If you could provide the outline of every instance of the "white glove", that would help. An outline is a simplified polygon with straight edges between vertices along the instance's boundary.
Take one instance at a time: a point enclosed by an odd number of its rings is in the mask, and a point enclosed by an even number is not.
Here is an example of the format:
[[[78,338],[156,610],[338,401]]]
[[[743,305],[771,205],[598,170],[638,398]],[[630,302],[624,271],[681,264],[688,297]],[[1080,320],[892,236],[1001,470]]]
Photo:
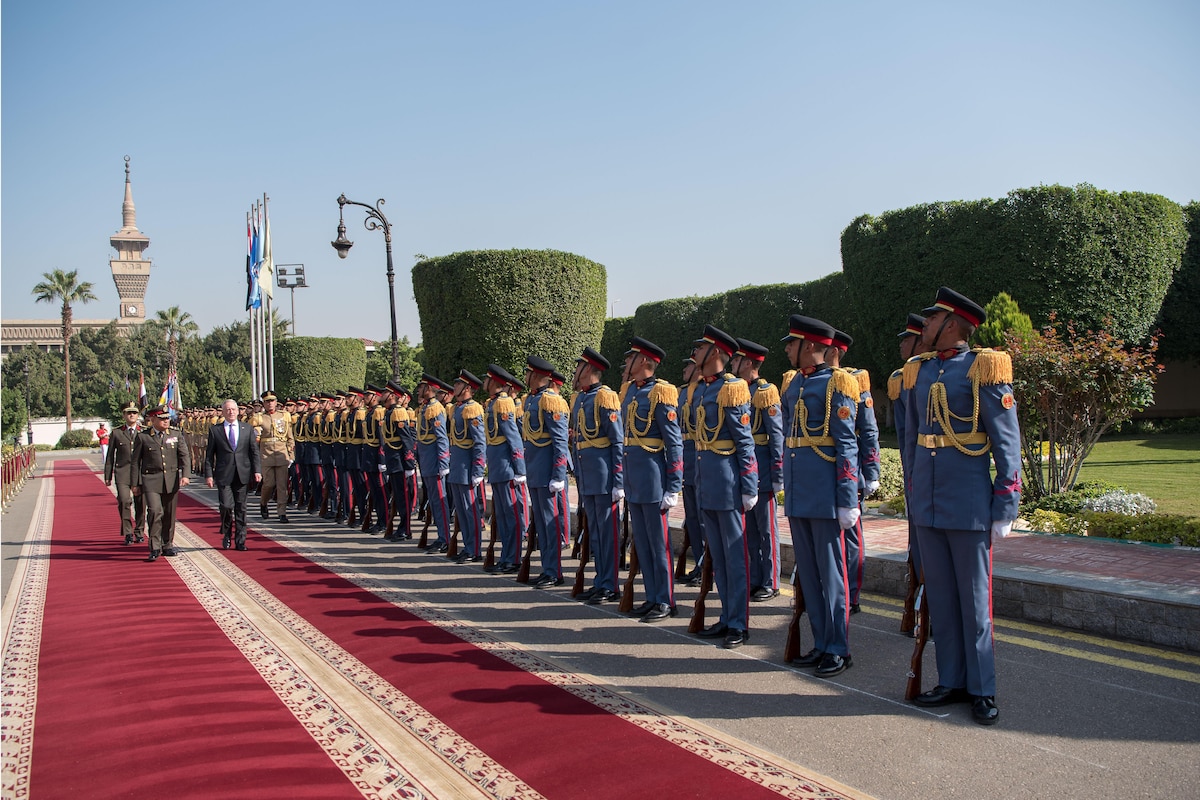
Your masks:
[[[548,488],[551,493],[556,494],[562,491],[565,487],[565,481],[553,480],[549,482]]]
[[[873,496],[880,486],[880,482],[877,480],[867,482],[864,488],[864,496],[867,497]]]
[[[521,485],[525,484],[527,480],[527,476],[523,475],[518,475],[513,478],[513,483],[517,485]]]
[[[612,503],[614,504],[618,503],[625,498],[625,492],[623,488],[619,487],[614,487],[612,491]]]
[[[772,483],[772,491],[776,494],[784,490],[784,484],[782,480]]]
[[[440,477],[446,477],[449,473],[449,468],[446,468],[438,471],[440,472],[438,473]]]
[[[860,510],[856,507],[848,508],[838,507],[836,510],[838,523],[842,530],[847,530],[853,528],[859,519],[860,515]]]
[[[742,504],[744,512],[749,512],[755,507],[758,501],[758,494],[752,495],[742,495]]]
[[[477,487],[481,485],[483,481],[483,477],[476,477],[471,479],[471,487]]]
[[[412,478],[415,474],[415,470],[411,469],[407,469],[409,470],[404,470],[404,476],[407,478]]]
[[[660,510],[666,511],[665,510],[675,507],[678,502],[678,493],[669,493],[664,495],[660,503]]]
[[[386,465],[381,463],[378,467],[378,471],[381,473],[386,473],[387,471]]]
[[[1011,532],[1013,525],[1013,520],[998,520],[991,523],[991,532],[993,536],[1003,538],[1008,536]]]

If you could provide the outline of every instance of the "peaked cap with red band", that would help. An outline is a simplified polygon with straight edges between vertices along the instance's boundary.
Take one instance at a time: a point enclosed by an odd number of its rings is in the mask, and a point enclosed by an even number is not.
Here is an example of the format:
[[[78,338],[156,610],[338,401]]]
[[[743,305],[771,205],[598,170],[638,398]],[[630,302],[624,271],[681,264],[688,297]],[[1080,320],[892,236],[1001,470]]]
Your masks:
[[[932,314],[940,311],[944,311],[960,316],[972,325],[977,327],[986,320],[986,313],[982,307],[962,294],[947,287],[942,286],[937,292],[934,305],[923,310],[924,314]]]
[[[790,315],[789,324],[789,334],[780,341],[788,341],[792,339],[801,339],[815,342],[828,347],[834,344],[835,329],[818,319],[798,314]]]

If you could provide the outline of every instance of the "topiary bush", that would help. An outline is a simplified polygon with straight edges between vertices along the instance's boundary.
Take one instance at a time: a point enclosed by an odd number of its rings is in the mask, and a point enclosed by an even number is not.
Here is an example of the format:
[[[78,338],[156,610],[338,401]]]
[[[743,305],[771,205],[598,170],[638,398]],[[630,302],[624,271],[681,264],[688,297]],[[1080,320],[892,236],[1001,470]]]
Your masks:
[[[1092,536],[1195,547],[1200,546],[1200,518],[1163,514],[1130,515],[1110,512],[1087,512],[1083,516],[1087,523],[1088,535]]]
[[[361,339],[324,337],[295,337],[276,340],[274,353],[275,381],[274,391],[281,397],[306,396],[314,392],[326,392],[346,388],[351,385],[362,386],[366,372],[366,349]],[[390,340],[386,345],[390,357]]]
[[[93,447],[99,447],[98,442],[95,438],[93,432],[89,430],[81,428],[77,428],[67,431],[61,436],[55,447],[56,450],[63,450]]]

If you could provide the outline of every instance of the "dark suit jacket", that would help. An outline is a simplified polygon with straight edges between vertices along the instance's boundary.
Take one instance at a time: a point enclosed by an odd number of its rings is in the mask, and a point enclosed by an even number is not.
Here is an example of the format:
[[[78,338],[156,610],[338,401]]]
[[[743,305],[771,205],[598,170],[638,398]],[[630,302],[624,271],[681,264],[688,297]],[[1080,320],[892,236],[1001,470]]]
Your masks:
[[[236,453],[231,447],[225,432],[225,421],[210,426],[205,460],[204,475],[206,479],[212,477],[217,485],[250,484],[253,480],[253,476],[261,471],[258,447],[253,428],[247,423],[238,421],[238,436]]]
[[[104,477],[106,482],[114,480],[118,483],[131,486],[137,483],[133,470],[133,451],[137,432],[127,430],[123,425],[112,430],[109,440],[109,446],[104,467]]]
[[[145,492],[170,493],[178,491],[182,477],[190,477],[190,453],[181,431],[171,428],[160,436],[152,429],[143,429],[138,433],[133,450],[134,486],[140,486]]]

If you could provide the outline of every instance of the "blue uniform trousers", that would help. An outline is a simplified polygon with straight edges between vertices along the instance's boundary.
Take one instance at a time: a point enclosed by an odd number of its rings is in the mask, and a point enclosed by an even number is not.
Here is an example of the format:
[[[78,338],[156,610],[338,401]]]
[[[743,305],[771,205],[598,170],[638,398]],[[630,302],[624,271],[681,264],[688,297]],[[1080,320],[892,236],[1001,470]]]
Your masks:
[[[450,484],[455,511],[463,537],[465,550],[473,557],[480,555],[480,535],[482,527],[482,518],[477,497],[478,491],[472,485],[456,484]]]
[[[436,531],[435,544],[448,544],[449,538],[449,521],[451,500],[448,496],[445,482],[442,476],[435,474],[431,476],[422,476],[433,521]]]
[[[628,503],[631,531],[637,552],[647,602],[675,606],[673,576],[671,560],[670,535],[667,514],[659,509],[659,503]]]
[[[351,491],[351,470],[347,463],[346,454],[350,445],[341,443],[334,443],[334,457],[337,470],[340,505],[338,515],[343,518],[348,516],[351,504],[354,500]]]
[[[555,579],[562,577],[561,558],[563,531],[568,519],[560,515],[561,501],[558,494],[565,494],[565,490],[557,494],[553,494],[545,487],[530,487],[529,491],[530,497],[529,509],[536,530],[541,562],[542,574],[548,575]]]
[[[797,570],[815,641],[814,647],[821,652],[844,656],[849,654],[848,642],[849,614],[845,548],[842,531],[835,520],[789,517]]]
[[[775,493],[769,491],[759,493],[759,499],[753,510],[745,515],[745,536],[749,559],[749,583],[751,587],[763,587],[778,591],[780,572],[780,545],[777,527]]]
[[[685,518],[685,524],[688,528],[691,554],[696,565],[700,565],[705,551],[705,542],[703,528],[703,519],[700,513],[697,500],[697,493],[695,485],[684,484],[682,490]]]
[[[398,467],[393,471],[389,470],[386,474],[386,481],[390,490],[390,498],[388,506],[389,514],[394,514],[393,531],[393,538],[411,538],[411,522],[410,515],[407,511],[409,507],[409,500],[410,482],[404,475],[402,467]],[[386,517],[381,521],[388,521]]]
[[[520,516],[518,508],[520,495],[519,486],[510,481],[492,484],[493,512],[496,524],[497,535],[501,550],[498,564],[502,566],[515,565],[520,557],[519,538],[518,531],[524,532],[520,525]]]
[[[932,628],[936,636],[936,658],[938,669],[938,683],[949,688],[964,688],[974,696],[995,696],[995,672],[991,596],[992,556],[990,531],[950,530],[917,526],[917,536],[925,577],[925,596],[928,603]]]
[[[616,592],[618,583],[618,570],[617,553],[620,542],[620,521],[619,506],[612,502],[611,495],[585,495],[579,497],[588,523],[590,549],[594,564],[595,572],[594,588]]]
[[[722,606],[721,622],[731,629],[748,631],[749,605],[748,561],[749,557],[744,532],[744,516],[741,510],[705,510],[703,512],[703,523],[707,538],[707,547],[713,562],[714,584],[720,597]]]

